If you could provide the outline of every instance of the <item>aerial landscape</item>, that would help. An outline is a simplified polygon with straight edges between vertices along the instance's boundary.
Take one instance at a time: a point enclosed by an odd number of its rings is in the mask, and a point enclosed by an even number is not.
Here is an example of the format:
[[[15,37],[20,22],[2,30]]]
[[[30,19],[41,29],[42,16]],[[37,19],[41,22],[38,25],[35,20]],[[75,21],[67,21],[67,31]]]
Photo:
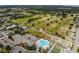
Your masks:
[[[79,6],[69,5],[65,6],[67,5],[8,5],[4,6],[6,5],[1,5],[0,8],[0,53],[79,53]]]

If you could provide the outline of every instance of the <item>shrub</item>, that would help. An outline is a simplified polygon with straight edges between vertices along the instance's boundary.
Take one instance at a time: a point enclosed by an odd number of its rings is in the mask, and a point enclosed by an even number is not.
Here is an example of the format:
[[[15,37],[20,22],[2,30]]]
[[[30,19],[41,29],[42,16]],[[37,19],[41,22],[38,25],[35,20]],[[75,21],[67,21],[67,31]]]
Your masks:
[[[4,48],[8,51],[10,51],[12,49],[10,45],[8,45]]]

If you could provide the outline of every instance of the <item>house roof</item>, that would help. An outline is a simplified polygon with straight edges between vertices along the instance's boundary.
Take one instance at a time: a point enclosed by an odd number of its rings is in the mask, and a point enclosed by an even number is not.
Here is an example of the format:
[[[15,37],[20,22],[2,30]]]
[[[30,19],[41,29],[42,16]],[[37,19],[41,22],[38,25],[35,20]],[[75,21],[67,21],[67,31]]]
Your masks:
[[[34,42],[38,39],[36,37],[29,34],[23,35],[21,35],[17,34],[13,36],[14,40],[15,38],[14,45],[18,44],[22,43],[20,42],[27,43],[30,47],[33,43]],[[29,40],[29,38],[30,38],[30,39]]]

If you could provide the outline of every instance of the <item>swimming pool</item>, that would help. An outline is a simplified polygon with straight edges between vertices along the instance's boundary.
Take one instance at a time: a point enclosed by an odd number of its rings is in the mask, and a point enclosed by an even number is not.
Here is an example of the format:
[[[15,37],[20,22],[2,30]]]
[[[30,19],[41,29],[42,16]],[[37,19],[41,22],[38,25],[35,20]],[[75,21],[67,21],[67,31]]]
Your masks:
[[[39,46],[43,48],[43,47],[48,46],[49,46],[49,41],[44,39],[40,39],[39,42]]]

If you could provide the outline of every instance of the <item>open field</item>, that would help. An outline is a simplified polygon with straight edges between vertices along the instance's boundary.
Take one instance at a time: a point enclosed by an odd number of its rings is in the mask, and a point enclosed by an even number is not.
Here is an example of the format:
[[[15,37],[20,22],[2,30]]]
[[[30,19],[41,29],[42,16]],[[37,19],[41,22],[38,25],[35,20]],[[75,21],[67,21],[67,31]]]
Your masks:
[[[76,16],[71,16],[70,14],[65,17],[64,17],[60,15],[60,16],[48,14],[45,15],[47,16],[42,15],[38,14],[40,15],[35,15],[31,17],[28,17],[16,19],[12,20],[12,22],[20,24],[24,26],[26,26],[30,28],[33,28],[40,31],[41,30],[49,34],[54,35],[52,34],[57,35],[63,37],[65,36],[69,29],[69,27],[71,27],[72,26],[74,22],[74,17]],[[29,30],[31,34],[35,34],[36,36],[40,36],[38,32],[33,32],[31,33],[32,30]]]

